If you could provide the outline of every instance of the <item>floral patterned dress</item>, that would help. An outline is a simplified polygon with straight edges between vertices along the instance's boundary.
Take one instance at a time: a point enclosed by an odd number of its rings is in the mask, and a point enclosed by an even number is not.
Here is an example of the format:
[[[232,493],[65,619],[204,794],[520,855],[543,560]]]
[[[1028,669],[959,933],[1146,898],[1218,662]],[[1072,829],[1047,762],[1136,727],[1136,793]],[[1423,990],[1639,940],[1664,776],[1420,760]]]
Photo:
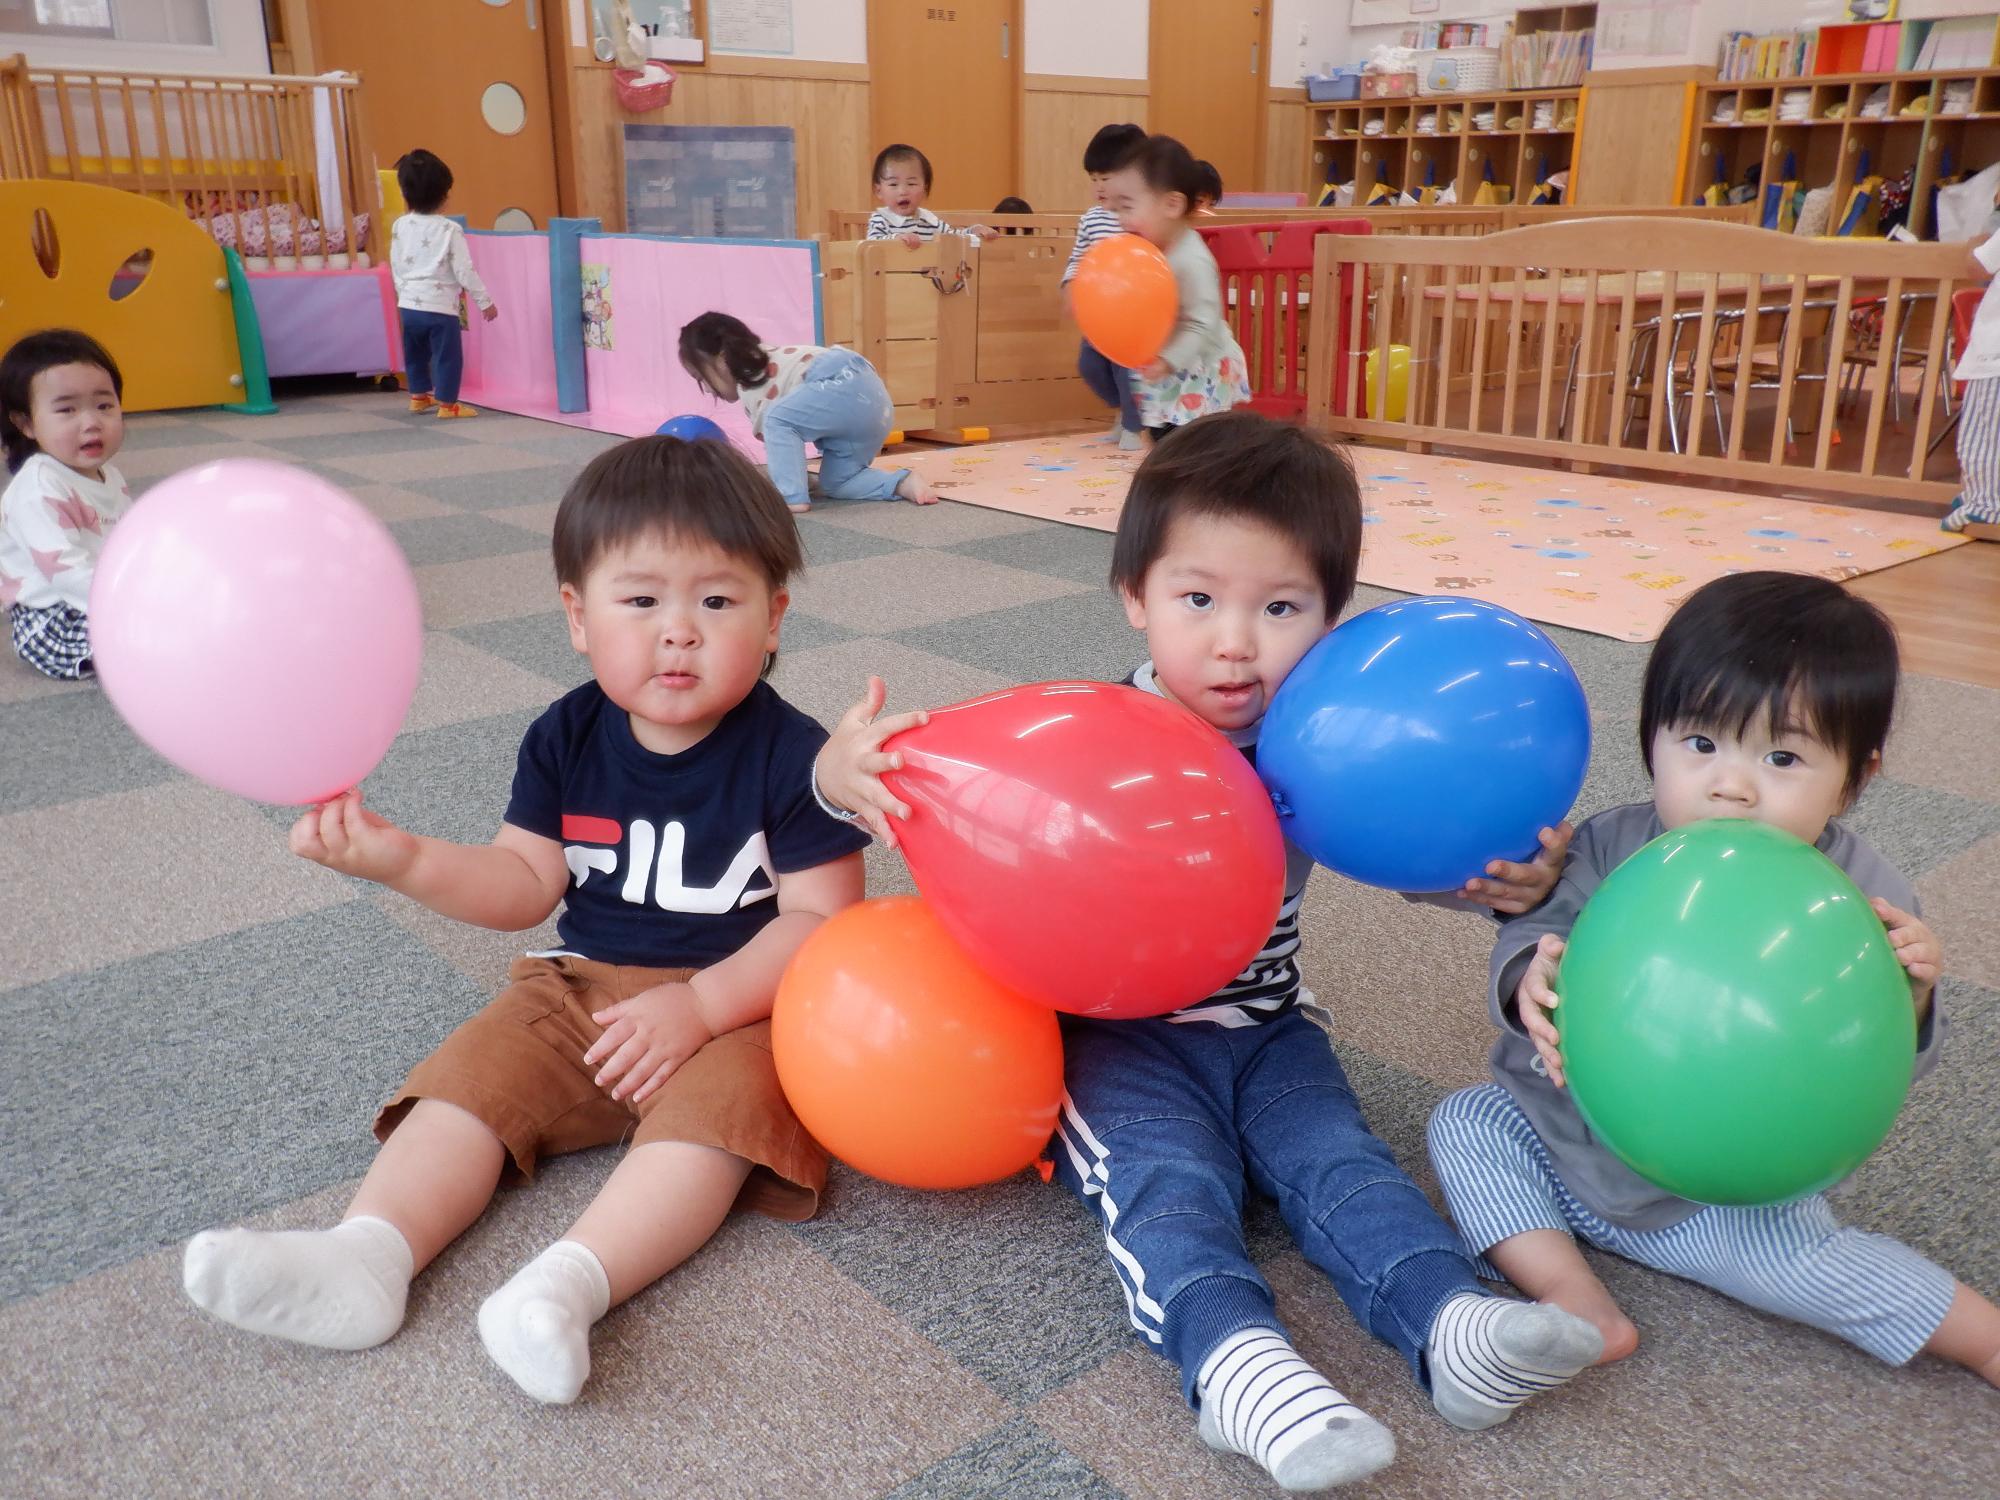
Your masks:
[[[1171,369],[1162,380],[1147,380],[1135,371],[1131,381],[1143,424],[1149,427],[1182,425],[1208,413],[1226,410],[1248,401],[1252,396],[1246,358],[1224,319],[1218,267],[1201,236],[1190,227],[1164,252],[1178,284],[1179,308],[1175,327],[1160,357]]]

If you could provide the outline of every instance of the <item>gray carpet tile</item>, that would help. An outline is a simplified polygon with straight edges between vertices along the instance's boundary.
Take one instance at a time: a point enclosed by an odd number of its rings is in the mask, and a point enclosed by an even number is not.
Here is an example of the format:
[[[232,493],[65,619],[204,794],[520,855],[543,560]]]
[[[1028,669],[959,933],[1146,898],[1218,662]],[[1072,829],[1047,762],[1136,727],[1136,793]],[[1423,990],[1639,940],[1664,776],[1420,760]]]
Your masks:
[[[0,1365],[0,1493],[551,1495],[587,1482],[617,1494],[877,1496],[1253,1497],[1275,1493],[1253,1466],[1203,1449],[1168,1364],[1134,1338],[1098,1225],[1068,1194],[1029,1175],[966,1193],[917,1195],[836,1168],[823,1216],[801,1227],[734,1219],[686,1266],[599,1324],[585,1398],[565,1411],[530,1409],[480,1352],[472,1320],[484,1295],[571,1223],[617,1159],[610,1149],[551,1163],[531,1190],[508,1194],[414,1286],[406,1328],[380,1351],[340,1357],[237,1334],[202,1317],[178,1294],[179,1239],[209,1222],[315,1227],[335,1217],[370,1154],[366,1123],[413,1059],[489,994],[529,936],[476,931],[292,857],[283,844],[293,814],[213,793],[151,760],[92,690],[55,689],[0,673],[0,839],[62,859],[9,862],[0,914],[0,1085],[0,1336],[22,1356]],[[1730,1492],[1805,1500],[1909,1494],[1952,1500],[1997,1494],[1989,1387],[1931,1358],[1894,1371],[1827,1336],[1595,1253],[1591,1264],[1643,1331],[1640,1354],[1535,1402],[1494,1433],[1460,1434],[1437,1419],[1403,1361],[1359,1326],[1265,1200],[1250,1198],[1244,1234],[1301,1349],[1398,1434],[1398,1463],[1356,1496],[1585,1495],[1647,1500]],[[396,395],[361,389],[293,397],[269,420],[210,411],[132,419],[134,487],[219,455],[286,457],[361,493],[411,551],[433,636],[413,721],[367,784],[370,805],[423,834],[484,843],[503,815],[521,733],[548,699],[586,675],[563,626],[545,549],[553,501],[608,436],[497,414],[448,428],[402,415]],[[1019,681],[1122,677],[1145,653],[1104,582],[1109,536],[952,503],[823,505],[801,522],[810,552],[774,681],[791,701],[830,723],[881,673],[895,709],[949,702]],[[1884,1146],[1835,1197],[1854,1224],[1903,1238],[1984,1292],[1998,1292],[2000,961],[1990,911],[2000,859],[1999,692],[1911,678],[1885,777],[1864,796],[1853,823],[1922,885],[1946,951],[1947,1046]],[[1437,1098],[1485,1075],[1487,919],[1421,906],[1320,873],[1301,912],[1305,980],[1333,1013],[1333,1045],[1369,1121],[1419,1183],[1434,1193],[1422,1132]],[[1633,737],[1645,647],[1555,630],[1590,694],[1597,743],[1576,816],[1650,796]],[[901,857],[876,847],[866,857],[871,893],[911,888]],[[1355,611],[1400,596],[1362,587]]]
[[[345,461],[356,456],[427,452],[440,448],[477,447],[476,442],[457,437],[455,429],[432,422],[426,425],[391,423],[358,431],[337,433],[313,432],[267,436],[253,428],[245,433],[294,459],[345,466]]]
[[[0,815],[108,793],[147,787],[175,778],[179,773],[140,740],[121,719],[100,687],[93,683],[79,691],[10,704],[0,716],[0,763],[8,768],[0,778]]]
[[[1855,831],[1875,845],[1889,861],[1914,882],[1928,871],[2000,829],[2000,805],[1902,784],[1885,774],[1871,782],[1845,820]]]
[[[1107,588],[1112,547],[1111,534],[1071,528],[1046,527],[954,544],[950,551],[1053,576],[1063,577],[1099,589]]]
[[[1065,679],[1116,680],[1126,675],[1145,658],[1144,636],[1130,628],[1120,604],[1107,589],[1090,589],[1069,595],[895,631],[894,640],[969,664],[1012,683]]]
[[[865,530],[836,524],[827,518],[834,505],[819,505],[811,512],[798,518],[797,525],[809,568],[896,553],[904,551],[904,544],[896,540],[877,536]]]
[[[573,648],[563,614],[558,610],[509,619],[491,620],[458,627],[451,633],[483,650],[569,689],[591,678],[588,660]]]
[[[538,503],[559,502],[587,458],[517,472],[433,475],[396,479],[395,483],[449,505],[468,510],[485,511]]]
[[[1027,1172],[987,1187],[952,1193],[918,1193],[892,1187],[843,1169],[838,1174],[822,1217],[795,1230],[805,1242],[999,1392],[1018,1402],[1032,1401],[1103,1362],[1133,1337],[1100,1229],[1069,1193]]]
[[[980,1438],[888,1494],[883,1500],[1028,1500],[1117,1500],[1118,1494],[1078,1458],[1026,1418],[1018,1418]]]
[[[6,1151],[0,1233],[0,1298],[34,1293],[364,1170],[374,1151],[367,1124],[389,1088],[486,997],[364,899],[0,996],[10,1042],[0,1057]]]
[[[462,513],[396,523],[389,528],[414,567],[520,554],[525,539],[521,530],[476,514]]]

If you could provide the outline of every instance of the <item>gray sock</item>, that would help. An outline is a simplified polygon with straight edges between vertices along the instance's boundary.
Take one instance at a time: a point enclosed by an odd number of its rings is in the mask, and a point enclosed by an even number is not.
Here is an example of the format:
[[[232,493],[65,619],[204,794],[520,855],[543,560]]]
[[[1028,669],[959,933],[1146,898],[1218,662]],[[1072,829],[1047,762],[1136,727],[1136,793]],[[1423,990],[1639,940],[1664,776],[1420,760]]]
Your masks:
[[[1449,1300],[1434,1322],[1427,1351],[1434,1407],[1449,1423],[1464,1430],[1479,1430],[1504,1422],[1525,1400],[1562,1384],[1601,1358],[1604,1341],[1594,1325],[1553,1305],[1516,1301],[1467,1291]]]
[[[1201,1401],[1198,1432],[1209,1447],[1246,1456],[1261,1465],[1287,1492],[1316,1492],[1372,1475],[1394,1459],[1395,1441],[1388,1429],[1357,1408],[1296,1353],[1281,1333],[1270,1327],[1253,1327],[1230,1336],[1206,1358],[1196,1384]]]

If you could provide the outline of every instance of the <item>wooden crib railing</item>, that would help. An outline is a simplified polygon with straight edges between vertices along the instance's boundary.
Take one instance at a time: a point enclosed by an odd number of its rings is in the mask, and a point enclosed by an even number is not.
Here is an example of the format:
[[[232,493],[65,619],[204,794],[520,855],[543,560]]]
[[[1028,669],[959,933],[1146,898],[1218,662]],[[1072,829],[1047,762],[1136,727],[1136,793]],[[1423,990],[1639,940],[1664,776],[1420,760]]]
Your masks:
[[[1947,318],[1927,318],[1918,337],[1897,341],[1903,324],[1926,306],[1946,306],[1965,265],[1963,246],[1798,238],[1740,225],[1633,218],[1545,224],[1473,238],[1383,235],[1322,237],[1315,246],[1307,417],[1339,433],[1385,441],[1863,494],[1948,503],[1955,489],[1949,454],[1933,451],[1948,414]],[[1402,410],[1365,387],[1368,354],[1386,372],[1392,344],[1408,347],[1407,401]],[[1343,348],[1319,332],[1344,297],[1346,322],[1366,334]],[[1869,349],[1901,348],[1899,359],[1873,359]]]
[[[236,246],[248,255],[259,242],[272,254],[284,239],[302,246],[306,219],[318,221],[322,247],[337,242],[380,259],[386,240],[375,173],[363,145],[361,84],[357,78],[239,77],[45,67],[17,55],[0,61],[0,177],[57,179],[96,183],[171,203],[199,221],[226,220]],[[315,129],[315,102],[324,102],[330,126],[322,141]],[[365,235],[357,235],[357,218],[369,217]]]

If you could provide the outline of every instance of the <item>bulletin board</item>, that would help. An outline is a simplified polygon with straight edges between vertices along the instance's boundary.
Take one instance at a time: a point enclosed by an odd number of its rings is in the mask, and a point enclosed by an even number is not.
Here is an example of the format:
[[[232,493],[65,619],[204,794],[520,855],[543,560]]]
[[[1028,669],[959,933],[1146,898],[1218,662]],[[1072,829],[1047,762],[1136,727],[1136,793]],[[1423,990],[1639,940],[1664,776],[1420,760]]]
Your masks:
[[[796,181],[794,132],[789,126],[680,126],[628,124],[623,126],[626,191],[626,228],[634,233],[713,238],[793,239],[795,230]]]

